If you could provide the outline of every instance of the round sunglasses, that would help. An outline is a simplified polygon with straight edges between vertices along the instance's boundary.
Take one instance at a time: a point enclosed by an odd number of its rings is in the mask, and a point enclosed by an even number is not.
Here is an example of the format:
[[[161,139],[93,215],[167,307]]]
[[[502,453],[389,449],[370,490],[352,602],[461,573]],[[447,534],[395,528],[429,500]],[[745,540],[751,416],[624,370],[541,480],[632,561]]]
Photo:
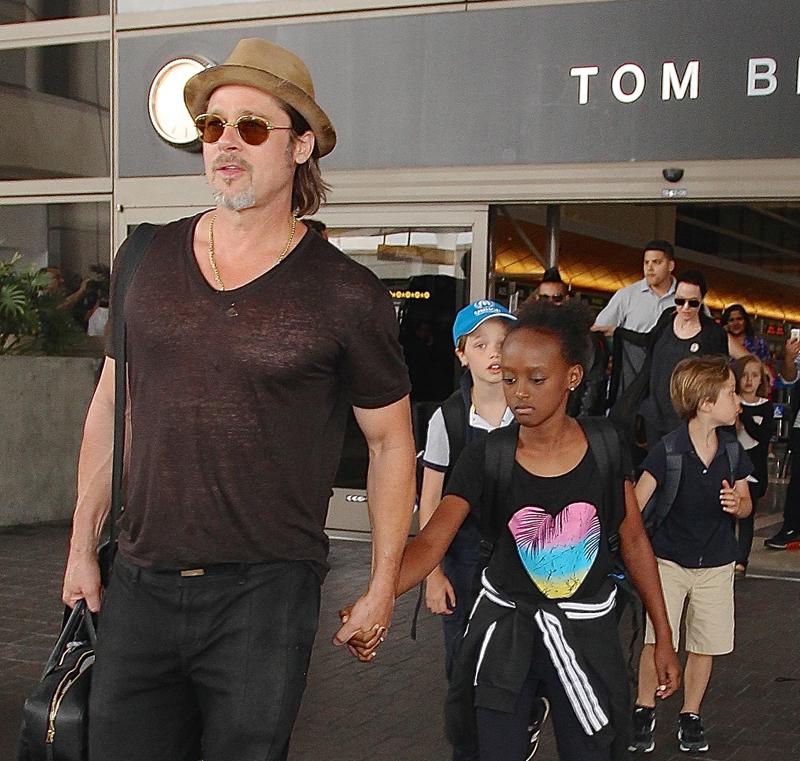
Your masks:
[[[266,141],[273,130],[291,130],[292,126],[278,126],[261,117],[253,115],[242,115],[234,122],[228,122],[218,115],[214,114],[201,114],[195,118],[194,122],[201,140],[206,143],[215,143],[221,138],[226,127],[234,127],[242,141],[249,145],[255,146],[260,145]]]

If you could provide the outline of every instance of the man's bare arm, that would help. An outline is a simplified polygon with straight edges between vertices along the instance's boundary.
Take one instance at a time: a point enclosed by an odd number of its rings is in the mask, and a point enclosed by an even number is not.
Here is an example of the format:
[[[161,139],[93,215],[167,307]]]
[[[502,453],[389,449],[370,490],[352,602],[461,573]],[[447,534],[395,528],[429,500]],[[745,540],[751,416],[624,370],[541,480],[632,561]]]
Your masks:
[[[100,606],[100,578],[97,557],[97,546],[100,533],[110,505],[112,466],[114,413],[114,359],[107,357],[96,389],[87,413],[78,464],[78,484],[76,508],[74,512],[69,554],[65,573],[62,597],[66,604],[72,606],[80,599],[85,599],[91,611],[98,611]]]
[[[412,516],[415,487],[415,456],[408,396],[395,403],[379,409],[354,408],[356,420],[365,436],[369,450],[369,465],[367,479],[367,495],[373,542],[373,568],[368,590],[356,603],[347,622],[334,637],[335,644],[344,644],[356,631],[380,627],[388,629],[392,617],[398,574]]]

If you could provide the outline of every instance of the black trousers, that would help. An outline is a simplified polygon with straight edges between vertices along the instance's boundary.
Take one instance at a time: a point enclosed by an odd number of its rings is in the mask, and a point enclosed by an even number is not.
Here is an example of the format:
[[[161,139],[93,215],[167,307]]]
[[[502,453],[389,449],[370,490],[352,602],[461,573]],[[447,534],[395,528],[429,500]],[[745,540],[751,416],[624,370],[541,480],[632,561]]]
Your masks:
[[[800,530],[800,428],[793,427],[790,434],[791,456],[791,473],[787,490],[783,516],[784,520],[783,529]]]
[[[320,588],[318,577],[306,563],[238,564],[214,566],[203,576],[184,578],[176,572],[151,572],[131,565],[118,557],[101,609],[90,703],[90,761],[239,761],[285,761],[289,740],[306,682],[307,669],[318,623]]]
[[[477,706],[476,711],[481,761],[523,761],[528,757],[530,738],[529,727],[534,701],[539,695],[547,697],[551,704],[551,716],[560,761],[611,761],[611,747],[598,748],[591,743],[581,727],[541,638],[537,635],[530,671],[519,694],[513,714]]]
[[[475,600],[474,595],[476,576],[480,558],[480,532],[477,522],[473,520],[465,523],[455,536],[445,556],[443,563],[443,570],[453,586],[456,597],[456,606],[451,615],[442,617],[445,653],[445,669],[448,680],[451,678],[455,656],[461,643],[468,619]],[[452,761],[479,761],[479,756],[477,752],[454,746]]]

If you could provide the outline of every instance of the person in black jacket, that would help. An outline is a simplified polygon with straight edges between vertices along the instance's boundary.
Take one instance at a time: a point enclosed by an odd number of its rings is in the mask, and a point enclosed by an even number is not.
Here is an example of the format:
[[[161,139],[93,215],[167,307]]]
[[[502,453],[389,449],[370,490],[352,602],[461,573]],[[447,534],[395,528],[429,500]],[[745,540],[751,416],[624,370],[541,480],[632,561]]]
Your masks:
[[[703,301],[707,292],[706,280],[702,273],[689,270],[678,277],[675,295],[675,308],[665,311],[652,331],[643,335],[619,327],[615,332],[613,341],[630,341],[646,347],[647,355],[642,371],[625,391],[619,404],[615,406],[612,416],[628,429],[638,413],[643,419],[648,450],[669,432],[678,427],[681,422],[670,400],[670,378],[674,369],[682,359],[710,354],[728,354],[727,334],[703,309]]]

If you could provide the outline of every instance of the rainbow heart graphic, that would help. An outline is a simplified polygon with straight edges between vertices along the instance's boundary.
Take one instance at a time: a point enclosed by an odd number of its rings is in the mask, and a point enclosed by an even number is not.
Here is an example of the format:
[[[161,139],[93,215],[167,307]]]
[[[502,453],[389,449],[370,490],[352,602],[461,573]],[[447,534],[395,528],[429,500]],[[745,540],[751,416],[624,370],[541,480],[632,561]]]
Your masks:
[[[513,515],[508,524],[515,541],[520,558],[529,576],[538,589],[549,599],[567,598],[574,594],[588,574],[599,551],[601,528],[595,505],[584,502],[575,502],[566,506],[554,517],[540,507],[534,506],[523,507]]]

